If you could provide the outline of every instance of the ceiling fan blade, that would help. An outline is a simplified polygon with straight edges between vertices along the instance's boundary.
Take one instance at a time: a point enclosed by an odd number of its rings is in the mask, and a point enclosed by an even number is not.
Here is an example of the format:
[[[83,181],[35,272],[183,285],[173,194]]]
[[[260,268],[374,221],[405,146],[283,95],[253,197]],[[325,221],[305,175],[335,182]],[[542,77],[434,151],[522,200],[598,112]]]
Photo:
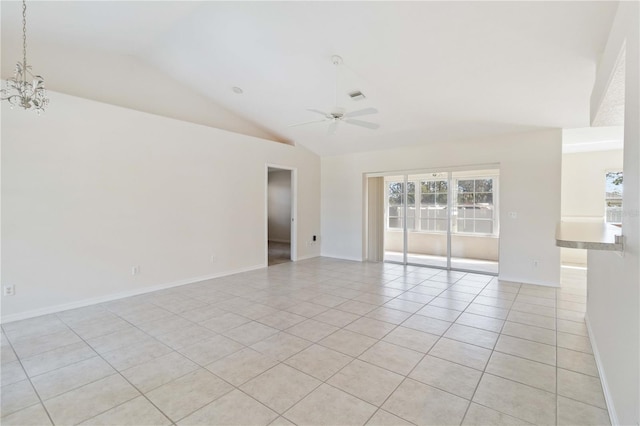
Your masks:
[[[372,114],[375,114],[379,112],[376,108],[366,108],[360,110],[354,111],[344,114],[344,117],[354,117]]]
[[[295,127],[310,124],[324,122],[328,120],[324,119],[322,120],[316,120],[293,124],[288,125],[288,127]]]
[[[359,126],[367,128],[374,130],[379,128],[381,126],[378,124],[359,120],[347,119],[346,118],[345,122],[350,124]]]
[[[307,109],[307,111],[314,112],[323,115],[325,117],[329,118],[330,116],[330,114],[326,113],[316,109]]]
[[[331,122],[328,128],[328,130],[327,134],[330,136],[335,134],[338,126],[338,122],[339,121],[335,120]]]

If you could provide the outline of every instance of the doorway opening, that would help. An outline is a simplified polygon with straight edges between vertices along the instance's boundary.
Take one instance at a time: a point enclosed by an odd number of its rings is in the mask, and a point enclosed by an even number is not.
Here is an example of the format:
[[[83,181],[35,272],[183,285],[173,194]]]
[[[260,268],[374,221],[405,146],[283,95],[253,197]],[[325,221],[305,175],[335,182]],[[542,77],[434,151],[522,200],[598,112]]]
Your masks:
[[[294,224],[295,200],[295,170],[276,166],[267,166],[267,185],[266,192],[267,204],[266,208],[267,216],[266,224],[267,244],[267,266],[290,262],[295,259],[295,228]]]
[[[497,275],[499,266],[499,214],[498,204],[499,170],[495,168],[440,170],[368,177],[368,193],[369,201],[367,258],[370,260],[480,273]],[[371,204],[375,198],[377,206],[372,215]]]

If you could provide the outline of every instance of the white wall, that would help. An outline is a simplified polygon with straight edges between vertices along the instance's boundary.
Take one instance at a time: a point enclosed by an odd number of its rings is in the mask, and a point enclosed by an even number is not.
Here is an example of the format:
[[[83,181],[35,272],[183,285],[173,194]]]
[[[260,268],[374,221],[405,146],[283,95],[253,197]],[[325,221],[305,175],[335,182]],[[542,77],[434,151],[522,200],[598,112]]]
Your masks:
[[[432,169],[442,167],[465,166],[500,163],[500,213],[501,220],[500,241],[500,278],[506,280],[555,286],[559,284],[560,264],[559,250],[555,245],[555,229],[560,216],[561,130],[546,130],[455,142],[437,143],[416,147],[408,147],[391,150],[352,154],[322,158],[322,226],[323,234],[322,255],[358,260],[363,258],[363,215],[364,173]],[[509,219],[507,212],[517,212],[517,219]],[[539,260],[539,268],[533,268],[533,260]]]
[[[16,296],[2,298],[2,317],[4,321],[116,295],[141,292],[151,288],[265,266],[266,252],[265,163],[298,168],[298,239],[304,243],[320,232],[320,161],[318,156],[304,149],[52,92],[50,109],[42,116],[11,109],[2,104],[2,283],[16,285]],[[303,258],[319,255],[319,248],[299,242],[297,256]],[[140,275],[131,276],[131,267],[140,265]]]
[[[291,176],[292,172],[288,170],[282,170],[280,171],[269,171],[268,176],[268,238],[271,241],[284,242],[290,242],[291,236]]]
[[[607,82],[613,68],[613,62],[606,59],[616,57],[626,40],[625,109],[624,138],[624,184],[622,233],[624,237],[625,250],[623,255],[611,252],[589,251],[587,316],[591,340],[605,391],[610,415],[614,424],[633,425],[640,423],[640,17],[640,4],[636,2],[620,2],[602,62],[599,67],[593,99],[599,100],[603,91],[601,85]],[[596,113],[598,108],[592,108],[592,118]]]
[[[608,151],[568,153],[562,154],[562,186],[561,213],[563,220],[585,220],[602,221],[605,215],[605,173],[609,170],[622,170],[623,164],[623,151],[621,149]],[[587,265],[587,250],[562,248],[561,253],[562,263],[582,265]]]

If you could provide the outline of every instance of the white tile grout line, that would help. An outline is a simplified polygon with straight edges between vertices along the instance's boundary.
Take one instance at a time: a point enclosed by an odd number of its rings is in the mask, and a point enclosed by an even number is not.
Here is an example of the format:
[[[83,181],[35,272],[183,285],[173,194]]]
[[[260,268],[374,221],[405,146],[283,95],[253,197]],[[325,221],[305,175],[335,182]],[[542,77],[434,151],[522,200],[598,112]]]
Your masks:
[[[449,285],[445,288],[440,290],[442,291],[436,296],[434,298],[440,297],[441,294],[446,291],[449,291],[451,287],[457,283],[457,281],[459,281],[465,276],[464,273],[461,277],[456,280],[452,282],[447,283],[445,283]],[[167,292],[160,292],[162,293],[169,293],[169,295],[175,293],[175,296],[182,297],[190,297],[190,296],[183,294],[182,294],[178,291],[171,291]],[[469,304],[471,304],[476,297],[481,294],[481,293],[490,283],[490,281],[483,285],[481,290],[474,295],[474,297]],[[399,296],[405,292],[416,286],[414,286],[409,289],[404,290],[404,292],[398,295]],[[353,321],[356,321],[361,318],[367,316],[361,315],[360,317]],[[400,325],[394,324],[394,329],[398,327]],[[320,280],[319,282],[327,281],[330,279]],[[446,331],[437,339],[439,340],[446,332]],[[422,281],[419,283],[423,283],[428,280],[426,279]],[[376,340],[381,341],[385,337],[383,336],[382,338]],[[346,324],[341,328],[344,328],[348,326],[348,324]],[[401,279],[402,277],[402,275],[400,275],[397,279]],[[375,305],[379,307],[384,305],[385,304],[383,302],[383,305]],[[453,324],[453,323],[446,329],[448,330]],[[175,313],[175,314],[179,315],[181,313],[179,312]],[[423,304],[421,305],[425,306],[428,304]],[[159,307],[161,309],[165,309],[160,306]],[[360,296],[355,296],[353,299]],[[503,328],[505,323],[503,321]],[[133,324],[132,324],[134,327],[138,328]],[[204,305],[207,306],[213,306],[211,305]],[[470,344],[467,342],[462,342],[465,343]],[[191,321],[189,322],[196,323],[192,321]],[[437,344],[437,340],[435,344],[432,347],[436,344]],[[112,333],[108,333],[106,334],[110,334]],[[485,364],[485,368],[486,370],[486,366]],[[392,330],[388,331],[391,332]],[[424,359],[424,355],[423,358],[421,359]],[[389,281],[387,282],[392,282],[390,281]],[[222,291],[220,290],[219,290],[217,291]],[[395,297],[396,299],[397,297],[397,296]],[[492,306],[490,305],[489,305],[487,306]],[[116,331],[114,332],[119,332],[117,331]],[[389,302],[384,302],[387,303]],[[495,348],[495,343],[494,346]],[[445,307],[444,309],[446,309]],[[151,337],[153,337],[152,335]],[[368,337],[370,337],[369,335]],[[293,354],[292,356],[294,356]],[[416,365],[417,367],[417,364]]]

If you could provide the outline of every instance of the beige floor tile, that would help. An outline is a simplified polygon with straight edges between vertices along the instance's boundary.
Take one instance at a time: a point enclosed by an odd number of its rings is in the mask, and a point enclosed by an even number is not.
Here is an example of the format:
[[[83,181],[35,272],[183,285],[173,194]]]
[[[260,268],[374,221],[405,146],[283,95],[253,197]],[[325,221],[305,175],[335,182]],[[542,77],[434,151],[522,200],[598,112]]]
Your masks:
[[[397,326],[394,325],[387,322],[377,320],[370,318],[362,317],[345,327],[346,330],[355,332],[377,339],[381,339]]]
[[[286,330],[286,332],[307,340],[314,342],[316,342],[324,338],[338,330],[338,327],[311,319],[309,319]]]
[[[385,307],[413,314],[424,307],[424,303],[419,303],[396,298],[384,304],[384,308]]]
[[[610,419],[607,411],[593,406],[560,396],[558,396],[558,419],[557,424],[560,426],[601,426],[610,424]]]
[[[284,362],[287,364],[322,381],[326,380],[354,359],[344,354],[322,346],[314,344],[288,359]]]
[[[556,328],[555,318],[551,317],[533,314],[525,312],[516,311],[512,310],[506,319],[509,321],[552,330],[555,330]]]
[[[359,360],[355,360],[344,368],[330,379],[327,383],[368,402],[379,407],[402,381],[405,377],[365,362]]]
[[[278,309],[259,303],[254,303],[256,304],[252,304],[234,309],[234,313],[235,313],[253,320],[257,320],[263,317],[277,313]]]
[[[479,329],[459,324],[453,324],[444,335],[444,337],[483,347],[489,349],[493,349],[497,341],[499,335],[493,332]]]
[[[451,322],[455,321],[462,312],[460,311],[438,307],[438,306],[427,305],[419,310],[416,314],[445,321]]]
[[[516,301],[518,303],[525,303],[554,308],[556,307],[556,298],[542,297],[535,296],[524,294],[526,293],[522,293],[517,296]]]
[[[265,372],[241,386],[241,390],[245,392],[278,413],[283,413],[321,384],[320,381],[295,369],[283,364],[280,364]]]
[[[409,375],[410,378],[467,399],[472,397],[481,376],[483,372],[465,366],[427,355],[415,368]]]
[[[512,304],[511,311],[516,311],[555,318],[556,314],[555,307],[550,307],[527,303],[517,301]]]
[[[284,416],[295,424],[312,426],[315,425],[339,425],[343,426],[356,425],[363,425],[372,415],[376,411],[376,407],[327,384],[323,384],[285,413]]]
[[[486,316],[499,319],[504,320],[506,319],[509,312],[507,309],[499,308],[499,307],[483,305],[478,303],[471,303],[464,312],[480,315]]]
[[[379,306],[362,302],[351,300],[335,307],[336,309],[348,312],[359,315],[365,315],[378,307]]]
[[[145,394],[157,407],[173,421],[177,421],[201,408],[221,396],[231,391],[233,387],[205,369],[198,369],[162,386],[161,386]]]
[[[318,342],[319,344],[351,356],[356,357],[361,354],[375,343],[376,343],[376,339],[346,330],[342,329],[334,333]]]
[[[259,322],[266,325],[277,329],[282,330],[286,329],[306,320],[308,318],[285,311],[279,311],[277,312],[263,317],[259,319]]]
[[[253,321],[245,324],[222,333],[227,337],[247,346],[254,344],[271,336],[279,332],[279,330],[275,328],[267,326],[258,322]]]
[[[359,359],[400,374],[406,375],[411,371],[425,354],[419,352],[386,342],[380,341],[374,345],[362,354]]]
[[[571,334],[567,333],[559,332],[557,334],[557,346],[563,348],[587,353],[591,354],[593,353],[589,338],[588,337]]]
[[[222,333],[237,327],[246,323],[250,322],[250,319],[230,312],[227,312],[221,315],[216,316],[200,323],[203,326],[217,333]]]
[[[322,322],[338,327],[343,327],[361,317],[358,315],[334,309],[330,309],[314,317],[313,319]]]
[[[217,316],[223,315],[225,312],[221,309],[211,306],[202,307],[185,311],[179,313],[180,316],[190,321],[198,323],[202,322]]]
[[[430,301],[428,306],[435,306],[447,309],[455,310],[460,311],[464,311],[469,304],[469,302],[439,296]],[[450,295],[453,292],[449,292]]]
[[[486,368],[486,372],[550,392],[556,393],[556,368],[553,366],[494,351]]]
[[[368,318],[370,318],[388,323],[397,325],[403,322],[412,315],[411,313],[394,309],[384,307],[380,307],[372,311],[365,316]]]
[[[277,418],[278,414],[269,409],[259,402],[239,390],[235,390],[216,400],[178,422],[178,425],[185,426],[201,426],[206,424],[219,425],[250,425],[254,426],[267,425]]]
[[[0,412],[3,417],[23,409],[39,402],[39,399],[29,380],[25,380],[14,383],[1,387],[0,394],[2,397],[0,400]]]
[[[441,338],[428,353],[430,355],[480,370],[484,369],[491,354],[490,350],[473,345],[445,338]]]
[[[184,347],[194,344],[206,339],[214,337],[216,334],[211,330],[196,324],[190,324],[190,325],[168,333],[156,336],[156,339],[161,342],[174,349],[178,349]]]
[[[309,300],[309,302],[325,306],[331,308],[335,307],[339,305],[348,301],[349,300],[345,298],[328,294],[323,294]]]
[[[103,358],[119,371],[122,371],[130,368],[150,361],[154,359],[168,354],[173,351],[167,346],[157,341],[153,340],[144,343],[121,348],[114,351],[101,354]]]
[[[124,328],[126,329],[119,330],[115,332],[87,340],[87,343],[97,352],[101,354],[125,347],[153,340],[153,338],[137,328]]]
[[[460,315],[456,321],[457,324],[459,324],[494,332],[499,333],[502,329],[505,322],[504,320],[464,312],[464,313]]]
[[[489,425],[502,426],[514,426],[529,425],[530,423],[525,421],[491,409],[475,403],[471,403],[462,424],[464,426],[485,426]]]
[[[2,417],[1,422],[2,426],[23,426],[27,425],[48,426],[52,425],[52,424],[42,404],[38,403],[13,413]]]
[[[80,338],[72,331],[68,329],[50,334],[40,335],[34,337],[30,336],[19,338],[12,340],[13,347],[17,355],[21,358],[27,358],[39,354],[57,349],[69,345],[82,342]]]
[[[319,314],[328,310],[328,307],[308,302],[302,302],[286,308],[285,310],[308,318],[311,318]]]
[[[210,339],[205,340],[190,346],[183,348],[179,350],[180,353],[202,366],[204,366],[228,355],[244,348],[242,344],[221,335],[218,335]]]
[[[435,296],[413,292],[414,291],[408,291],[403,293],[396,298],[398,299],[405,300],[417,303],[424,304],[422,305],[429,303]]]
[[[239,386],[249,380],[257,376],[278,363],[278,361],[250,348],[246,348],[206,366],[207,369],[235,386]]]
[[[594,377],[559,368],[558,373],[557,394],[604,409],[607,409],[600,380]]]
[[[14,383],[27,379],[27,376],[20,362],[16,360],[16,361],[5,363],[3,363],[1,369],[0,367],[1,386],[5,386]]]
[[[578,322],[561,319],[557,319],[557,328],[559,332],[574,334],[587,337],[588,335],[586,324],[583,322]]]
[[[280,332],[266,339],[251,346],[251,348],[269,357],[282,361],[299,352],[313,343],[308,341],[284,332]]]
[[[495,350],[501,352],[539,362],[556,366],[556,347],[514,337],[501,335],[496,345]]]
[[[115,370],[101,358],[96,356],[62,368],[34,377],[31,380],[33,385],[42,399],[46,400],[71,390],[115,373]]]
[[[379,409],[371,418],[366,424],[368,426],[409,426],[413,424],[406,421],[386,411]]]
[[[442,287],[438,286],[439,287],[434,287],[426,285],[417,285],[417,286],[411,289],[411,292],[430,296],[435,297],[436,297],[441,294],[445,289],[446,291],[446,284]]]
[[[502,334],[542,343],[549,345],[555,345],[556,339],[556,333],[553,329],[542,328],[534,326],[518,323],[507,321],[502,330]]]
[[[61,425],[76,424],[102,413],[139,395],[138,391],[119,375],[115,374],[66,393],[44,402],[45,405],[55,424]]]
[[[435,318],[428,317],[420,315],[413,315],[401,324],[402,326],[414,329],[436,335],[440,336],[451,326],[452,322],[440,320]]]
[[[118,317],[114,317],[114,318],[107,320],[100,319],[72,326],[74,332],[86,341],[92,338],[105,335],[120,330],[132,328],[132,325],[128,322]]]
[[[140,396],[135,398],[87,420],[80,424],[84,426],[153,426],[170,425],[171,421],[165,416],[144,397]]]
[[[426,385],[410,379],[406,379],[384,404],[382,408],[417,425],[445,425],[460,424],[463,418],[469,402],[464,399]]]
[[[551,424],[555,423],[556,409],[556,398],[554,394],[538,389],[488,374],[484,374],[474,396],[473,401],[480,404],[512,416],[523,419],[532,423],[543,424]]]
[[[510,309],[514,301],[500,298],[485,296],[487,295],[479,295],[474,299],[474,303],[485,305],[492,306],[504,309]]]
[[[176,352],[173,352],[145,363],[123,371],[122,374],[134,385],[141,391],[146,393],[151,390],[197,369],[198,365]]]
[[[598,371],[594,356],[590,354],[557,347],[557,359],[558,367],[584,374],[590,375],[595,377],[599,377]]]
[[[44,336],[63,331],[68,330],[68,326],[54,314],[51,314],[43,316],[16,321],[3,324],[2,327],[8,338],[15,341],[22,338]]]
[[[583,323],[585,320],[585,312],[580,312],[562,309],[559,308],[556,310],[557,318],[560,319],[572,321]]]
[[[420,352],[424,353],[428,352],[438,339],[438,336],[409,328],[400,326],[393,330],[383,338],[383,341],[401,346]]]

